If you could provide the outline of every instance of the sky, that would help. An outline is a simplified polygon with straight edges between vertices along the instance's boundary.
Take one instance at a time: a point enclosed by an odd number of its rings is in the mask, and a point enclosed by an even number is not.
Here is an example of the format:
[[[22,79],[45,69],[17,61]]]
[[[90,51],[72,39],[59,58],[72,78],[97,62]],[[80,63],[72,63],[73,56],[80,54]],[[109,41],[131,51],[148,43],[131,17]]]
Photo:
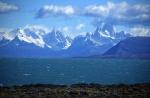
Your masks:
[[[87,32],[92,32],[94,31],[96,26],[100,25],[102,23],[108,23],[113,25],[115,30],[118,32],[123,30],[127,33],[131,33],[132,35],[139,36],[150,36],[150,0],[79,0],[81,1],[73,0],[0,0],[0,32],[7,32],[20,27],[29,26],[41,26],[41,28],[48,28],[46,29],[50,30],[53,28],[60,30],[67,35],[69,35],[73,37],[84,34]]]

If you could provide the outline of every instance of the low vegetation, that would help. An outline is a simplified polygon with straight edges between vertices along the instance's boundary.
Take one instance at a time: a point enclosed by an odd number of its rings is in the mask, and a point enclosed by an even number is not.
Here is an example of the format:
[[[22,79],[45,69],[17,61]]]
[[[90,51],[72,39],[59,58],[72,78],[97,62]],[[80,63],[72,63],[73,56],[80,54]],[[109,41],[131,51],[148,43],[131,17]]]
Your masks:
[[[82,84],[74,84],[69,86],[65,85],[55,85],[45,84],[27,85],[20,86],[6,87],[0,87],[0,98],[150,98],[150,84],[148,83],[141,84],[127,85],[122,84],[118,85],[109,85],[91,84],[86,84],[80,83]]]

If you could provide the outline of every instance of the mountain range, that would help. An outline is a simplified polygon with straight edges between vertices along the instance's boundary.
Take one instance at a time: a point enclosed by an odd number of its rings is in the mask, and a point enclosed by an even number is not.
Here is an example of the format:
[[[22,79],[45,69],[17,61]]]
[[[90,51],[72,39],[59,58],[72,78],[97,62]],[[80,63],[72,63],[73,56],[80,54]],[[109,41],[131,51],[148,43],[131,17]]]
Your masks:
[[[128,33],[123,32],[125,31],[116,32],[111,24],[104,23],[103,25],[99,26],[97,26],[95,31],[91,33],[87,32],[86,35],[82,35],[76,36],[73,40],[70,36],[65,36],[64,33],[56,29],[53,29],[49,32],[43,29],[39,28],[33,28],[29,27],[19,28],[12,31],[8,33],[11,34],[11,37],[8,37],[8,34],[4,32],[1,33],[0,38],[0,57],[84,57],[94,55],[100,55],[109,53],[108,50],[119,43],[123,40],[132,36]]]
[[[129,34],[125,34],[125,32],[124,31],[118,32],[114,32],[113,26],[111,25],[106,24],[102,26],[98,26],[94,32],[92,33],[88,33],[84,36],[78,36],[73,40],[72,44],[69,48],[68,50],[70,54],[71,53],[72,56],[87,56],[99,54],[103,54],[105,52],[110,48],[115,45],[120,41],[126,38],[132,36]]]

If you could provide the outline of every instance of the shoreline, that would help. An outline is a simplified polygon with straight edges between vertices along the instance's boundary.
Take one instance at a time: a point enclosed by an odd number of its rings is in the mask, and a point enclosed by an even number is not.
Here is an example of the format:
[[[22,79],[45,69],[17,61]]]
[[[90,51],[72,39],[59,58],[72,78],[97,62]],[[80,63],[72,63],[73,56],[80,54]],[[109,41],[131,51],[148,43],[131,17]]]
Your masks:
[[[79,83],[79,84],[66,85],[62,85],[44,84],[35,84],[18,86],[4,87],[0,87],[0,98],[8,98],[12,97],[19,98],[31,98],[29,97],[38,98],[102,98],[118,98],[122,97],[131,98],[149,98],[150,96],[150,83],[146,83],[130,84],[121,84],[115,85],[117,84],[107,85],[96,84],[92,83],[88,84],[83,83]]]

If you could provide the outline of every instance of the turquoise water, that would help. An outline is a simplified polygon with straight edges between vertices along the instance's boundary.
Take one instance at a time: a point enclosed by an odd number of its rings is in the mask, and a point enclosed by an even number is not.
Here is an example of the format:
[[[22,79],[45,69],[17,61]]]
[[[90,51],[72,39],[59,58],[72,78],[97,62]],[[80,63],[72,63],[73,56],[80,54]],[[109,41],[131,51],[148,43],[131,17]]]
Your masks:
[[[0,59],[0,85],[12,85],[31,84],[40,83],[61,84],[70,84],[82,82],[89,83],[111,84],[125,83],[126,84],[141,83],[146,82],[150,83],[150,60],[145,60],[131,59],[133,60],[127,59],[92,59],[84,58],[78,59],[76,58],[68,59],[26,59],[13,58],[5,59],[7,58],[3,59]]]

